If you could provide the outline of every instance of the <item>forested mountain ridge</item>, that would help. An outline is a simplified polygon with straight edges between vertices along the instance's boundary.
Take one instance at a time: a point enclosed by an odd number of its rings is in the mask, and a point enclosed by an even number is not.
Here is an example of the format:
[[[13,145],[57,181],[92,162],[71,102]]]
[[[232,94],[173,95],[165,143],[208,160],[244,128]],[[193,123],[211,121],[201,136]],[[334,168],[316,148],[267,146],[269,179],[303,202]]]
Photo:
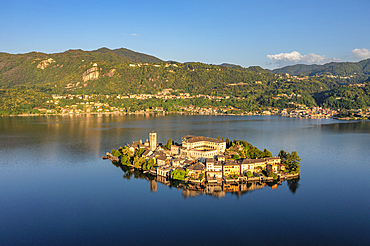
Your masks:
[[[126,63],[130,62],[141,63],[161,62],[163,61],[155,57],[132,51],[123,48],[114,50],[110,50],[106,48],[102,48],[94,51],[70,50],[60,53],[48,54],[37,52],[32,52],[25,54],[15,54],[0,53],[0,87],[10,87],[20,85],[39,85],[56,82],[59,84],[74,82],[82,82],[83,74],[87,69],[91,63],[95,63],[99,61],[100,65],[107,65],[119,63]]]
[[[104,47],[97,50],[91,51],[94,52],[107,53],[111,52],[117,54],[117,55],[125,58],[133,62],[142,63],[159,63],[163,62],[162,60],[156,57],[141,53],[129,50],[130,49],[122,48],[111,50],[109,49]]]
[[[344,76],[357,75],[370,75],[370,59],[366,59],[368,60],[364,60],[357,62],[333,62],[322,65],[309,65],[299,64],[271,70],[275,73],[287,73],[293,75],[302,76],[309,75],[307,76],[324,75]]]
[[[237,65],[229,64],[214,65],[194,62],[180,63],[171,61],[165,62],[155,57],[124,49],[111,50],[106,48],[102,48],[94,51],[71,50],[60,53],[50,54],[35,52],[24,54],[15,54],[0,53],[0,108],[16,108],[27,103],[29,109],[42,103],[42,99],[50,98],[51,94],[69,95],[67,94],[82,95],[92,94],[107,95],[155,94],[171,87],[173,94],[188,93],[193,96],[198,95],[220,96],[231,98],[212,105],[221,105],[226,104],[239,109],[254,111],[269,108],[294,108],[298,105],[331,107],[335,108],[359,108],[370,107],[368,77],[364,77],[369,71],[369,60],[365,60],[355,64],[355,67],[363,67],[363,74],[345,78],[333,75],[293,76],[284,74],[277,74],[257,66],[246,68]],[[196,106],[197,102],[191,101],[187,102]],[[29,95],[22,98],[22,93]],[[348,84],[358,84],[355,86],[348,86]],[[35,96],[39,99],[32,101]],[[11,109],[6,112],[15,111]]]
[[[234,91],[233,86],[242,87],[260,81],[266,82],[274,80],[274,74],[261,68],[256,73],[256,68],[249,69],[238,66],[234,68],[191,62],[192,63],[163,62],[157,58],[130,51],[124,49],[110,50],[105,48],[94,51],[70,50],[62,53],[50,54],[33,52],[26,54],[11,55],[13,54],[0,53],[0,88],[12,88],[16,86],[39,86],[46,87],[54,93],[63,93],[74,91],[81,93],[154,93],[166,88],[171,88],[190,93],[217,94],[229,94]],[[158,61],[153,64],[153,60]]]

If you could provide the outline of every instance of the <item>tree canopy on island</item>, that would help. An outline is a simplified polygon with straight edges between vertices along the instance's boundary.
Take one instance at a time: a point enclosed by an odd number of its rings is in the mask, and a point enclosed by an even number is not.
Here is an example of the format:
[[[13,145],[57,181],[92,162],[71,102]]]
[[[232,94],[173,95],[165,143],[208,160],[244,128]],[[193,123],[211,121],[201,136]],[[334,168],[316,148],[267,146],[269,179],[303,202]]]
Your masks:
[[[231,154],[233,158],[234,159],[238,159],[242,158],[253,159],[267,157],[272,157],[272,153],[266,149],[262,151],[258,149],[258,148],[247,142],[243,140],[232,140],[234,141],[228,142],[230,143],[226,142],[227,148],[225,153],[227,154]],[[228,141],[228,137],[227,140]]]
[[[285,152],[287,151],[281,150],[278,155],[281,159],[282,161],[281,163],[285,165],[286,169],[287,170],[291,173],[300,173],[300,166],[299,164],[301,160],[296,151],[289,153]]]

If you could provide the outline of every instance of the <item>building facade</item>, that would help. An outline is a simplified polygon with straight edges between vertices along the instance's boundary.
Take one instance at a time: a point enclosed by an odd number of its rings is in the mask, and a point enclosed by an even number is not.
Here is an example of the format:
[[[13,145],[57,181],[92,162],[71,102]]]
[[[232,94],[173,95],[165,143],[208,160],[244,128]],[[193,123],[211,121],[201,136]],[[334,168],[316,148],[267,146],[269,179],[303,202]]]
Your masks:
[[[181,154],[188,155],[186,156],[197,158],[214,158],[214,156],[218,155],[225,152],[226,148],[226,142],[218,139],[211,138],[200,136],[187,135],[182,138],[182,145]]]

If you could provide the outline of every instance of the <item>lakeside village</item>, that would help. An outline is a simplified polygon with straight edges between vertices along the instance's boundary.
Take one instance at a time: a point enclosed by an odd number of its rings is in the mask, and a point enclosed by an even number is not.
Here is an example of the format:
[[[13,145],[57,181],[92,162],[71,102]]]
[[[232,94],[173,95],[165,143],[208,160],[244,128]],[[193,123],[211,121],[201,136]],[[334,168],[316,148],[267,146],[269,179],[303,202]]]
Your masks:
[[[102,158],[111,160],[117,166],[121,166],[122,170],[140,171],[141,173],[150,175],[156,177],[156,181],[167,184],[171,181],[178,181],[192,185],[198,190],[202,190],[207,184],[208,190],[211,184],[213,192],[218,187],[223,191],[233,192],[245,190],[261,189],[265,186],[264,182],[275,182],[277,188],[278,182],[299,177],[300,172],[299,157],[295,151],[291,153],[287,153],[281,149],[278,157],[272,157],[272,153],[265,149],[262,151],[245,141],[239,140],[235,140],[231,142],[213,138],[189,135],[182,137],[182,144],[174,143],[170,138],[165,146],[157,142],[157,133],[149,132],[149,139],[144,142],[141,140],[133,142],[116,150],[114,149]]]
[[[113,101],[128,100],[132,99],[141,100],[155,99],[164,100],[183,100],[196,98],[219,101],[231,99],[239,100],[243,100],[244,98],[229,96],[213,96],[200,94],[192,96],[188,93],[178,93],[174,90],[170,89],[165,89],[155,94],[110,95],[99,95],[95,94],[89,95],[52,95],[53,100],[47,100],[43,107],[35,107],[34,110],[38,110],[40,115],[63,115],[86,114],[156,114],[176,113],[195,115],[279,115],[288,117],[317,119],[337,117],[342,112],[328,108],[312,107],[292,102],[287,103],[292,105],[292,108],[286,109],[270,108],[249,112],[230,106],[215,106],[199,107],[192,105],[182,106],[178,105],[168,110],[163,107],[149,107],[144,109],[138,110],[131,108],[113,106]],[[357,115],[356,119],[370,118],[370,108],[365,111],[358,109],[349,110],[352,115]],[[291,95],[283,94],[279,94],[273,97],[273,99],[300,97],[302,95],[297,95],[293,93]],[[24,114],[26,117],[30,114]],[[347,119],[338,117],[338,119]]]

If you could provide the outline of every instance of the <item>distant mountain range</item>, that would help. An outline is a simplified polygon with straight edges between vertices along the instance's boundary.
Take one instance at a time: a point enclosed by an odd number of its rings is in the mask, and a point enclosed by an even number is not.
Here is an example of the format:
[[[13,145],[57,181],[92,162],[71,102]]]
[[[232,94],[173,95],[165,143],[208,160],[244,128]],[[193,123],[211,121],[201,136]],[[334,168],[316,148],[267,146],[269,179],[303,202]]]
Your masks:
[[[368,60],[364,60],[357,62],[333,62],[322,65],[307,65],[299,64],[271,70],[275,73],[287,73],[293,75],[299,76],[306,75],[310,76],[319,75],[324,75],[345,76],[357,74],[358,75],[370,75],[370,59],[366,59]]]
[[[60,53],[49,54],[37,52],[32,52],[25,54],[16,54],[0,53],[0,88],[10,88],[14,86],[29,86],[33,85],[52,86],[59,89],[66,88],[68,84],[85,83],[83,90],[92,90],[91,86],[101,88],[105,87],[105,91],[114,84],[119,88],[126,87],[128,91],[155,91],[165,88],[184,89],[188,92],[192,88],[204,93],[212,91],[222,93],[230,90],[229,85],[244,85],[258,81],[272,82],[275,73],[305,76],[328,75],[328,78],[334,79],[336,84],[344,84],[359,83],[370,80],[370,59],[357,62],[334,62],[322,65],[294,65],[272,70],[264,69],[258,66],[244,68],[238,65],[225,63],[218,65],[212,65],[193,62],[180,63],[172,61],[164,61],[154,56],[133,51],[125,48],[114,49],[112,50],[104,47],[93,51],[71,50]],[[137,65],[140,69],[131,69]],[[145,65],[152,64],[152,66]]]

